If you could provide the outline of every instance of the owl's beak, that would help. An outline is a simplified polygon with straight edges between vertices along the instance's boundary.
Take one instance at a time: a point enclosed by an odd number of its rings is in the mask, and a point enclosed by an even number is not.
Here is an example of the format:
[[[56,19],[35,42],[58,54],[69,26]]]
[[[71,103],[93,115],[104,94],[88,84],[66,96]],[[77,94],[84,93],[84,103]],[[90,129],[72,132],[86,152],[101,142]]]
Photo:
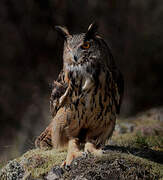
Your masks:
[[[76,63],[78,62],[78,56],[76,55],[76,51],[75,53],[72,49],[70,52],[71,53],[71,57],[73,62]]]
[[[73,58],[76,63],[78,58],[76,57],[78,56],[73,55],[75,56]]]

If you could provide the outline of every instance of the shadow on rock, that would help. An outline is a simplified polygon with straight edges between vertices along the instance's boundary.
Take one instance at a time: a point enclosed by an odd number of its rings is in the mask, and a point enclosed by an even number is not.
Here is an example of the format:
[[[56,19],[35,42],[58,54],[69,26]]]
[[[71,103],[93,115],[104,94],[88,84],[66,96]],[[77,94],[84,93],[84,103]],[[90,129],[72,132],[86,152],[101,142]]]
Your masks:
[[[107,145],[109,146],[106,146],[102,149],[105,151],[109,153],[109,151],[118,151],[120,152],[129,154],[129,153],[135,156],[136,156],[148,159],[148,160],[162,164],[163,164],[163,152],[154,150],[147,148],[142,149],[136,148],[127,147],[119,146],[113,146]]]

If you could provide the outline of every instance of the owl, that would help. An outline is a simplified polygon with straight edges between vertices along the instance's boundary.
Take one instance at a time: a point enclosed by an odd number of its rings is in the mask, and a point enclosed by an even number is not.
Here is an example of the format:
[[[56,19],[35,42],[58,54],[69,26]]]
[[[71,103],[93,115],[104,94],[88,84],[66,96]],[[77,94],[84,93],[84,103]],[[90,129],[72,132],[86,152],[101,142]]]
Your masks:
[[[53,87],[50,100],[50,109],[52,116],[52,120],[48,127],[44,131],[35,141],[36,146],[41,148],[50,147],[58,149],[67,147],[67,157],[63,164],[64,165],[70,165],[73,159],[83,154],[83,152],[90,153],[97,155],[101,155],[103,151],[101,148],[112,135],[116,121],[116,116],[120,111],[124,88],[123,76],[117,67],[115,63],[109,47],[102,37],[97,32],[97,27],[96,23],[92,23],[88,28],[88,29],[85,33],[75,34],[70,34],[66,27],[56,26],[56,30],[61,34],[64,39],[63,62],[63,68],[59,75],[57,80],[53,82]]]

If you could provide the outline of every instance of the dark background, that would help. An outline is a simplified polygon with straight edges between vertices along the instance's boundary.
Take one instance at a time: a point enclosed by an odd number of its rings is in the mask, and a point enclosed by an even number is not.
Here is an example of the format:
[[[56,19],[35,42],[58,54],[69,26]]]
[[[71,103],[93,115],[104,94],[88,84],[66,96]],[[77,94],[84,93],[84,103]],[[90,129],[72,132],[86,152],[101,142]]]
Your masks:
[[[0,160],[8,160],[33,147],[34,140],[50,121],[49,102],[50,91],[47,85],[55,79],[62,66],[62,40],[52,28],[52,25],[66,25],[72,33],[85,31],[90,23],[95,20],[98,22],[100,33],[110,45],[117,64],[124,75],[125,83],[125,92],[124,99],[120,115],[126,117],[151,108],[163,105],[163,85],[162,81],[163,69],[163,9],[163,0],[150,0],[146,1],[138,0],[124,0],[122,1],[108,0],[31,0],[0,0]]]

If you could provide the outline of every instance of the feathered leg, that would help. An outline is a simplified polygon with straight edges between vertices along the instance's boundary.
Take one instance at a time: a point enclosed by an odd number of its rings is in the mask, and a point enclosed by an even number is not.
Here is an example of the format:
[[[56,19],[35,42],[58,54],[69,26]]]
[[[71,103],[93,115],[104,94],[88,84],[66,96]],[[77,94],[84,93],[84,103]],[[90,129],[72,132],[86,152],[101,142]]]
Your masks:
[[[51,132],[52,130],[52,123],[50,123],[48,127],[43,131],[39,137],[37,137],[37,139],[35,141],[35,147],[36,147],[41,149],[52,148]]]
[[[76,138],[69,140],[68,145],[68,152],[67,156],[66,161],[63,162],[62,166],[69,165],[70,165],[72,161],[76,158],[80,156],[82,156],[82,152],[79,150],[78,139]]]
[[[94,144],[90,142],[86,142],[85,145],[84,151],[88,153],[91,153],[96,156],[101,156],[103,153],[102,149],[97,149],[95,144],[94,146]]]

